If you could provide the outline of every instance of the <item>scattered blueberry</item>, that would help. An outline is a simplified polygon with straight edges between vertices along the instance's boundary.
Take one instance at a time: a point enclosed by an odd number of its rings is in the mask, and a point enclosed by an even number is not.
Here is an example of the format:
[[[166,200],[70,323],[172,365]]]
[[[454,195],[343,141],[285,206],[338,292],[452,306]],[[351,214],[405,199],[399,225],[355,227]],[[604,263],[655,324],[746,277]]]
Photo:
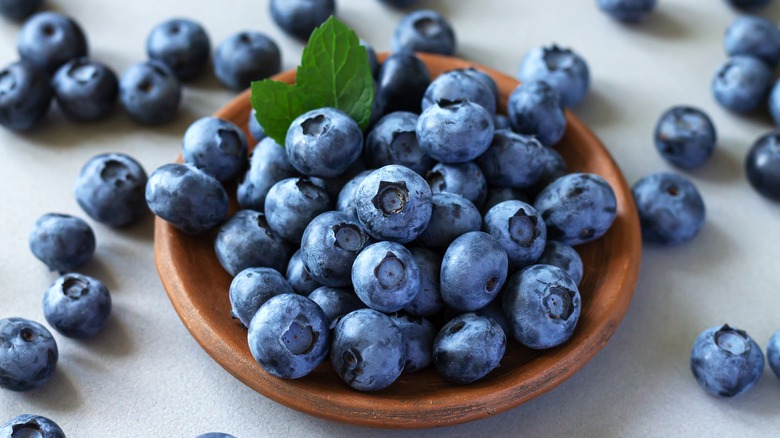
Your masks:
[[[380,242],[368,246],[357,256],[353,265],[351,274],[353,287],[357,296],[370,308],[383,312],[395,312],[410,304],[418,293],[420,286],[420,280],[419,269],[410,251],[400,244],[392,242]]]
[[[220,263],[227,272],[234,276],[243,270],[250,267],[268,267],[280,272],[284,271],[293,252],[293,248],[271,229],[264,214],[251,210],[240,210],[223,224],[219,230],[214,244],[217,257]]]
[[[17,43],[17,48],[21,59],[30,63],[47,74],[51,74],[68,61],[74,58],[87,56],[88,46],[86,38],[79,24],[71,18],[61,14],[52,12],[41,12],[32,16],[25,22],[20,31]]]
[[[764,368],[764,356],[759,345],[743,331],[733,328],[727,325],[712,327],[702,332],[696,339],[692,349],[690,363],[691,369],[698,383],[709,393],[723,397],[734,397],[747,391],[759,380]]]
[[[636,23],[642,21],[646,16],[650,14],[657,4],[657,0],[598,0],[597,3],[600,9],[611,17],[617,20],[629,23]]]
[[[229,295],[231,306],[231,313],[234,318],[238,318],[244,327],[249,327],[250,322],[261,306],[274,296],[294,293],[292,288],[285,278],[276,270],[268,267],[250,267],[241,271],[233,278],[229,290]]]
[[[286,137],[286,148],[289,161],[298,171],[306,175],[330,178],[341,175],[359,158],[363,148],[363,133],[357,123],[347,114],[335,108],[323,108],[307,112],[299,116],[292,122]]]
[[[146,211],[145,189],[148,179],[146,173],[140,164],[130,156],[119,153],[109,153],[95,156],[86,163],[82,168],[77,179],[75,190],[76,199],[80,206],[90,217],[99,222],[115,227],[125,226],[135,221]]]
[[[26,131],[31,129],[39,123],[47,113],[52,101],[53,91],[46,76],[30,63],[20,61],[7,66],[0,71],[0,125],[15,131]]]
[[[507,106],[509,121],[513,131],[517,133],[535,136],[543,145],[550,146],[559,142],[563,136],[566,128],[566,118],[560,103],[560,96],[557,90],[543,81],[535,81],[519,85],[510,95]]]
[[[748,179],[755,190],[764,196],[780,202],[780,132],[773,132],[758,139],[754,144],[748,154],[745,166]]]
[[[151,32],[146,41],[146,49],[149,59],[160,61],[169,67],[178,78],[183,81],[194,79],[204,70],[208,63],[211,46],[209,37],[202,26],[198,23],[189,19],[178,18],[168,20],[156,26]]]
[[[435,365],[440,374],[448,381],[459,384],[465,384],[472,383],[483,378],[498,366],[506,351],[506,335],[498,324],[491,318],[470,313],[466,313],[451,320],[441,329],[434,340],[433,355]]]
[[[28,391],[40,387],[50,379],[55,369],[58,358],[58,350],[56,342],[49,331],[39,323],[21,318],[0,319],[0,387],[13,391]],[[0,431],[6,429],[5,425]]]
[[[483,229],[497,239],[506,252],[509,262],[509,270],[515,271],[535,263],[541,256],[545,248],[547,236],[546,226],[540,214],[530,205],[523,202],[510,200],[498,204],[489,210],[485,216]]]
[[[433,316],[440,312],[444,307],[444,303],[441,297],[440,291],[440,272],[442,257],[438,252],[426,248],[418,247],[412,247],[410,251],[418,267],[420,278],[420,286],[419,291],[415,297],[403,310],[411,315],[418,316]]]
[[[487,80],[478,75],[477,70],[467,70],[453,70],[444,73],[432,81],[428,87],[423,97],[422,106],[423,111],[439,102],[445,101],[449,102],[462,101],[467,99],[481,106],[485,109],[492,115],[496,115],[496,96],[488,84]]]
[[[257,119],[256,114],[256,109],[252,108],[249,115],[247,123],[249,131],[253,138],[255,142],[259,142],[266,138],[267,136],[264,131],[263,127],[262,127]]]
[[[400,21],[395,30],[392,39],[392,52],[425,52],[451,56],[455,53],[456,45],[456,40],[454,32],[451,26],[443,16],[437,12],[430,10],[418,10],[407,15]]]
[[[479,231],[473,231],[458,237],[447,249],[442,262],[440,285],[442,298],[447,305],[461,311],[474,311],[484,307],[497,296],[506,280],[508,271],[508,259],[505,251],[498,240],[489,234]]]
[[[307,295],[316,289],[321,287],[322,285],[313,279],[304,265],[300,256],[300,250],[297,250],[291,257],[286,270],[286,279],[293,289],[295,293],[302,295]]]
[[[501,130],[496,132],[488,149],[476,161],[482,170],[487,181],[490,185],[523,189],[532,187],[541,177],[543,170],[543,163],[547,158],[546,148],[534,137],[515,133],[508,130]]]
[[[270,0],[270,7],[271,16],[275,23],[285,32],[292,36],[302,40],[307,40],[314,29],[326,21],[330,16],[335,15],[336,9],[335,0]]]
[[[304,265],[312,277],[321,284],[333,287],[344,287],[351,286],[351,277],[352,267],[356,257],[364,249],[370,237],[357,219],[341,212],[327,212],[318,216],[310,222],[305,231],[301,241],[300,255]]]
[[[327,318],[330,329],[334,328],[340,318],[353,311],[366,307],[365,305],[351,289],[335,288],[324,286],[316,289],[309,294],[308,298],[315,302],[321,307]]]
[[[74,58],[58,69],[52,80],[53,90],[59,107],[68,118],[77,121],[92,121],[100,119],[111,113],[115,106],[119,93],[119,84],[116,74],[110,68],[105,65],[87,58]]]
[[[318,215],[330,210],[332,202],[325,190],[306,178],[293,178],[283,180],[275,184],[269,191],[265,201],[265,215],[271,229],[287,241],[298,244],[308,224]]]
[[[153,125],[166,123],[174,118],[178,110],[181,99],[181,84],[172,71],[163,64],[156,61],[148,61],[133,65],[122,75],[119,85],[120,95],[120,101],[130,117],[142,124]]]
[[[45,417],[36,415],[24,414],[11,419],[0,427],[0,437],[17,438],[66,438],[63,430],[53,421]]]
[[[643,237],[648,241],[664,245],[676,245],[688,242],[698,234],[704,223],[706,212],[704,203],[696,187],[687,179],[680,175],[664,172],[660,172],[644,177],[631,188],[638,210]]]
[[[769,67],[762,61],[751,56],[733,56],[717,70],[713,78],[712,87],[713,94],[720,105],[729,110],[740,113],[748,112],[757,108],[765,102],[768,93],[772,85],[773,74]]]
[[[425,64],[412,53],[394,53],[383,62],[378,77],[379,91],[375,96],[385,104],[385,112],[406,111],[420,114],[422,99],[431,81],[429,72]]]
[[[422,175],[433,167],[435,160],[427,155],[420,149],[416,135],[416,128],[419,117],[413,113],[399,111],[387,114],[378,121],[366,138],[365,151],[366,160],[369,166],[377,168],[393,164],[403,165]]]
[[[74,273],[69,273],[60,277],[46,290],[43,300],[43,312],[48,323],[62,335],[72,338],[85,339],[95,337],[106,325],[111,311],[112,303],[108,288],[100,281],[91,277]]]
[[[22,21],[37,11],[42,4],[44,0],[0,0],[0,14],[11,20],[18,21]]]
[[[564,270],[578,286],[582,280],[584,268],[582,260],[577,251],[572,247],[563,243],[551,240],[547,242],[545,249],[537,263],[550,265],[558,267]]]
[[[297,172],[290,163],[287,157],[287,153],[283,147],[270,138],[264,138],[256,146],[249,158],[249,167],[238,185],[237,194],[238,203],[242,208],[263,211],[266,196],[271,187],[281,180],[297,176]]]
[[[405,352],[406,359],[404,367],[404,372],[415,372],[428,367],[433,362],[433,346],[434,340],[437,334],[437,329],[431,322],[424,318],[411,316],[405,314],[397,313],[389,316],[401,331],[403,335],[406,347]]]
[[[460,163],[470,161],[478,157],[489,147],[494,134],[493,116],[481,106],[468,100],[458,101],[440,100],[426,109],[419,117],[416,130],[418,142],[421,149],[428,155],[439,161],[446,163]]]
[[[728,28],[724,40],[724,47],[729,56],[745,55],[757,57],[767,63],[770,68],[776,66],[780,60],[780,29],[775,22],[762,17],[745,15],[736,18]]]
[[[570,108],[578,105],[587,94],[590,84],[590,75],[588,66],[584,59],[570,49],[562,48],[556,45],[548,47],[541,47],[533,50],[524,57],[521,63],[518,76],[521,82],[528,83],[535,81],[543,81],[559,91],[563,106]]]
[[[716,146],[717,138],[715,127],[706,113],[697,108],[684,106],[676,106],[666,111],[659,120],[655,132],[655,145],[662,157],[674,165],[686,169],[695,168],[705,163],[711,156]]]
[[[96,242],[94,232],[86,222],[79,218],[63,214],[50,213],[42,216],[37,219],[28,237],[29,246],[34,255],[48,266],[50,270],[63,272],[70,271],[82,265],[91,259],[95,251]]]
[[[339,193],[336,204],[336,210],[343,212],[357,219],[356,205],[355,201],[358,189],[364,179],[374,171],[372,170],[365,170],[347,182]]]
[[[459,236],[471,231],[480,231],[482,224],[482,217],[479,211],[472,202],[460,195],[452,193],[443,192],[432,194],[432,211],[431,218],[427,227],[419,237],[418,242],[428,247],[441,248],[446,248]]]
[[[214,177],[221,182],[227,181],[238,175],[245,165],[247,154],[247,142],[244,132],[232,122],[214,117],[204,117],[197,120],[189,126],[182,140],[182,155],[186,163],[190,163],[204,172]]]
[[[262,80],[278,73],[281,68],[281,53],[278,46],[271,38],[260,32],[243,31],[233,35],[221,43],[216,49],[213,56],[214,72],[220,82],[227,87],[236,91],[240,91],[249,87],[252,81]],[[307,4],[311,0],[301,0]]]
[[[426,174],[426,179],[431,189],[431,193],[452,193],[462,196],[472,203],[477,207],[481,207],[486,199],[488,187],[487,182],[481,168],[473,162],[464,162],[466,163],[450,164],[438,163],[433,169]]]
[[[780,379],[780,330],[779,332],[774,333],[770,339],[767,348],[767,358],[771,368],[775,375]]]

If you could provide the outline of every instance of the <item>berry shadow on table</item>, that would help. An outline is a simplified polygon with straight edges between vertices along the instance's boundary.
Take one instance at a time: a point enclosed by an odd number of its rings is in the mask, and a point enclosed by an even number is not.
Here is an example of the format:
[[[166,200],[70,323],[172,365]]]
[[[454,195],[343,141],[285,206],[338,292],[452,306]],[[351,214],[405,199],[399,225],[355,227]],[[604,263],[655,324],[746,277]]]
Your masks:
[[[27,405],[33,406],[35,411],[44,412],[78,412],[82,407],[83,399],[72,379],[62,363],[58,363],[57,367],[50,381],[40,388],[32,391],[15,394]]]

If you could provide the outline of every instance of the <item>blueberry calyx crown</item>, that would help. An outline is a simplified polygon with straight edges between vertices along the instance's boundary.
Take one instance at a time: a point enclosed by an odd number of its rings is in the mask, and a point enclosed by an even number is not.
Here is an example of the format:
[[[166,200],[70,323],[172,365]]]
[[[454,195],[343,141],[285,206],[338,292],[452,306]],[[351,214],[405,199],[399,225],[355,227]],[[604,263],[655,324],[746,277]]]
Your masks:
[[[526,246],[530,245],[539,236],[540,232],[538,226],[538,218],[534,215],[529,215],[523,208],[519,208],[515,214],[508,221],[508,226],[510,237],[516,242],[521,245]]]
[[[543,304],[547,312],[548,319],[557,320],[561,320],[566,321],[572,315],[574,308],[572,301],[574,297],[575,293],[567,288],[556,285],[548,288],[547,293],[542,299]]]
[[[718,348],[731,354],[737,356],[746,355],[751,348],[749,339],[747,334],[745,331],[731,328],[728,324],[724,324],[719,330],[714,333],[714,341]]]
[[[439,22],[429,17],[422,17],[414,21],[413,25],[415,30],[427,38],[432,38],[437,36],[441,34],[443,30]]]
[[[112,182],[118,187],[122,185],[124,180],[132,180],[133,177],[124,163],[116,160],[107,160],[104,164],[99,176],[103,181]]]
[[[217,135],[219,139],[219,148],[223,151],[229,155],[234,156],[240,156],[242,151],[241,144],[242,143],[237,134],[237,133],[231,130],[223,129],[217,129]]]
[[[367,240],[367,238],[354,224],[338,224],[333,226],[332,230],[334,234],[335,244],[336,247],[349,251],[356,252],[362,248]]]
[[[12,437],[20,436],[21,437],[26,437],[45,436],[40,426],[35,419],[34,419],[22,424],[14,424],[12,427]]]
[[[372,202],[376,209],[382,212],[385,217],[403,212],[405,205],[410,201],[409,192],[406,183],[402,181],[398,182],[380,181],[378,190]]]
[[[295,183],[297,188],[306,198],[311,199],[316,199],[320,198],[321,194],[321,188],[315,184],[308,178],[299,178]]]
[[[387,252],[385,258],[379,263],[377,265],[374,271],[374,275],[377,279],[380,286],[385,289],[391,289],[396,287],[404,280],[406,266],[404,262],[391,252]]]
[[[62,282],[62,288],[61,286],[63,294],[72,299],[76,300],[80,298],[88,293],[89,286],[87,282],[80,278],[69,276]]]
[[[74,61],[68,66],[67,75],[81,84],[87,84],[98,76],[98,72],[97,68],[84,58]]]
[[[319,337],[319,333],[312,328],[310,324],[302,324],[294,320],[290,325],[286,331],[282,334],[281,338],[288,351],[295,355],[304,355],[310,353],[315,346]]]
[[[551,46],[552,47],[544,48],[543,55],[544,62],[550,71],[561,70],[565,70],[571,68],[573,61],[571,55],[572,54],[571,50],[559,47],[556,43]]]
[[[309,118],[302,122],[301,125],[302,130],[305,135],[315,137],[319,137],[327,133],[330,128],[330,119],[321,114],[314,116],[316,117]]]
[[[433,193],[440,193],[445,191],[447,187],[446,181],[442,172],[437,170],[432,170],[427,173],[426,179]]]

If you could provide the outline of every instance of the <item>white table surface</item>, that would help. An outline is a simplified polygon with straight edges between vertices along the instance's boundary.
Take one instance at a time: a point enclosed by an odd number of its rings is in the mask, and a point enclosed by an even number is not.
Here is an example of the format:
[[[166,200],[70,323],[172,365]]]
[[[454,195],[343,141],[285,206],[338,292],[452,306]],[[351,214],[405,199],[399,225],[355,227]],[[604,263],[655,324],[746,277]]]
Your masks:
[[[719,129],[719,148],[705,168],[688,173],[704,194],[709,221],[693,243],[675,249],[645,248],[639,283],[628,313],[609,344],[580,372],[551,392],[510,411],[482,421],[414,434],[422,436],[596,436],[776,436],[780,427],[780,383],[767,368],[754,390],[734,400],[720,400],[700,390],[688,368],[692,340],[705,328],[726,322],[746,330],[763,346],[780,324],[779,206],[760,198],[746,183],[743,158],[754,139],[772,128],[767,116],[744,118],[730,115],[716,105],[709,90],[712,73],[725,58],[721,39],[727,25],[738,15],[719,0],[662,0],[654,16],[641,26],[625,27],[599,13],[593,0],[421,0],[420,4],[440,11],[452,21],[458,35],[460,55],[513,75],[523,54],[535,46],[557,42],[574,48],[588,60],[593,76],[592,92],[575,112],[597,132],[621,166],[630,183],[651,172],[671,169],[654,150],[651,134],[659,114],[673,104],[694,104],[708,111]],[[140,224],[118,232],[91,221],[98,238],[96,257],[81,271],[102,279],[112,291],[114,311],[106,331],[91,342],[78,342],[56,335],[61,355],[54,378],[42,389],[20,394],[0,389],[0,422],[22,413],[38,413],[56,420],[70,437],[191,437],[215,429],[242,437],[269,436],[409,436],[409,432],[387,432],[347,426],[304,415],[264,398],[229,375],[196,344],[175,314],[155,271],[152,248],[153,221],[149,215]],[[185,88],[182,110],[174,123],[158,128],[139,127],[119,110],[106,121],[85,125],[70,124],[54,111],[38,131],[22,135],[0,130],[0,317],[22,316],[43,322],[41,294],[56,277],[30,254],[26,236],[35,218],[47,212],[64,212],[86,217],[73,198],[73,185],[80,166],[97,153],[117,151],[135,156],[149,172],[176,157],[183,132],[194,119],[211,114],[232,97],[210,74]],[[282,46],[284,68],[296,67],[303,46],[285,35],[271,21],[265,0],[200,1],[184,0],[150,1],[48,0],[48,8],[74,16],[87,31],[92,55],[120,72],[145,57],[146,33],[157,23],[177,15],[201,21],[216,44],[238,29],[265,31]],[[338,15],[379,50],[388,50],[392,31],[401,14],[370,0],[338,0]],[[0,22],[0,63],[14,62],[17,24]],[[780,20],[779,3],[763,13]]]

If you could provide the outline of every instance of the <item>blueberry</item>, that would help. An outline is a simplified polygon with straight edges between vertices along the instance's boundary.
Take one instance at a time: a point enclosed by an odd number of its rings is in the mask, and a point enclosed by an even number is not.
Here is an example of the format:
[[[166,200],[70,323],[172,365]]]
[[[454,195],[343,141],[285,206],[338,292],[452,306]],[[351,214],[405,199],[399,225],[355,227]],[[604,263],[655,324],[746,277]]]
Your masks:
[[[484,84],[491,92],[497,101],[499,100],[499,92],[497,84],[493,78],[487,73],[481,70],[471,67],[468,68],[456,70],[464,73],[478,80]]]
[[[509,119],[512,130],[520,134],[535,136],[543,145],[550,146],[559,142],[563,136],[566,128],[566,118],[560,103],[560,96],[557,90],[543,81],[533,81],[518,86],[510,95],[507,106]]]
[[[641,21],[649,15],[656,6],[658,0],[597,0],[598,7],[605,13],[611,17],[617,20],[629,23],[636,23]]]
[[[352,267],[352,283],[356,294],[369,308],[384,312],[395,312],[410,304],[417,294],[420,287],[420,280],[419,269],[410,251],[400,244],[392,242],[380,242],[368,246],[357,256]]]
[[[558,267],[565,271],[578,286],[582,280],[584,267],[580,256],[575,249],[568,245],[557,241],[548,241],[544,251],[537,262],[539,264],[545,264]]]
[[[323,108],[307,112],[299,116],[292,122],[286,137],[286,148],[289,161],[297,170],[305,175],[323,177],[335,177],[340,175],[359,158],[363,148],[363,134],[359,126],[349,115],[335,108]]]
[[[534,265],[514,275],[508,282],[504,289],[503,308],[513,335],[521,344],[533,349],[545,349],[555,347],[564,343],[572,336],[581,312],[581,298],[576,283],[566,272],[556,266],[546,265]]]
[[[45,417],[36,415],[24,414],[11,419],[0,427],[0,437],[19,438],[23,438],[28,437],[32,438],[36,437],[43,438],[66,438],[63,430],[53,421]]]
[[[501,327],[505,334],[511,333],[511,329],[510,327],[502,306],[501,299],[497,298],[492,301],[485,307],[474,312],[473,313],[477,315],[487,317],[493,320]]]
[[[506,351],[506,335],[498,324],[491,318],[470,313],[466,313],[451,320],[441,329],[434,340],[433,355],[435,364],[438,371],[446,380],[458,384],[470,384],[483,378],[498,366]]]
[[[771,368],[775,375],[780,379],[780,331],[773,334],[769,341],[767,348],[767,358]]]
[[[233,278],[229,290],[229,295],[231,306],[231,313],[233,317],[239,319],[243,326],[248,327],[252,319],[262,305],[274,296],[294,293],[292,287],[287,281],[277,270],[266,267],[250,267],[241,271]]]
[[[147,181],[147,176],[141,165],[134,159],[127,155],[119,153],[109,153],[95,156],[86,163],[82,168],[77,179],[75,190],[76,199],[80,206],[90,217],[99,222],[115,227],[125,226],[135,221],[146,211],[145,188]]]
[[[740,113],[752,111],[764,103],[772,83],[773,76],[769,67],[762,61],[751,56],[734,56],[719,68],[713,77],[712,88],[713,94],[720,105],[729,110]]]
[[[91,259],[95,251],[96,242],[94,232],[86,222],[79,218],[63,214],[50,213],[42,216],[37,219],[28,237],[29,246],[34,255],[48,266],[50,270],[63,272],[72,270],[82,265]]]
[[[688,169],[703,165],[713,153],[717,140],[716,130],[708,115],[698,108],[683,106],[676,106],[666,111],[659,120],[655,132],[655,145],[662,157],[672,164],[681,168]]]
[[[481,106],[488,111],[491,115],[495,115],[496,111],[496,96],[492,91],[485,80],[468,70],[452,70],[444,73],[431,82],[426,91],[423,97],[422,106],[423,111],[439,102],[446,101],[450,102],[468,100]]]
[[[58,356],[57,344],[49,331],[39,323],[21,318],[0,319],[0,387],[13,391],[28,391],[40,387],[50,379],[56,367]],[[7,426],[3,426],[2,431]]]
[[[303,295],[307,295],[316,289],[321,287],[322,285],[312,278],[310,274],[304,265],[300,256],[300,250],[297,250],[291,257],[286,270],[286,279],[294,290],[294,292]]]
[[[53,89],[59,107],[68,118],[77,121],[92,121],[100,119],[108,115],[115,107],[119,92],[119,86],[117,77],[113,70],[101,63],[84,58],[76,58],[69,61],[58,69],[52,80]]]
[[[49,83],[48,78],[30,63],[22,61],[11,64],[0,70],[0,125],[15,131],[26,131],[31,129],[41,121],[48,111],[52,100],[53,90]]]
[[[395,30],[392,39],[392,52],[425,52],[443,55],[454,55],[456,48],[456,39],[452,27],[442,15],[432,10],[418,10],[407,15],[400,21]]]
[[[424,318],[411,316],[405,314],[397,313],[390,316],[393,321],[401,331],[403,335],[405,343],[405,353],[406,359],[404,367],[404,372],[415,372],[428,367],[433,362],[433,345],[437,332],[436,328],[431,322]]]
[[[780,132],[773,132],[758,139],[754,144],[748,154],[745,166],[748,179],[755,190],[764,196],[774,200],[780,201]]]
[[[211,432],[203,434],[202,434],[196,437],[197,438],[237,438],[234,436],[229,434],[217,432]]]
[[[510,200],[516,200],[529,203],[529,198],[523,191],[509,187],[505,187],[493,186],[488,189],[486,200],[481,209],[483,215],[487,213],[492,207],[502,202]]]
[[[156,26],[151,32],[146,41],[146,49],[149,59],[160,61],[169,67],[180,80],[184,81],[193,79],[200,75],[208,63],[210,51],[210,39],[202,26],[198,23],[189,19],[178,18],[168,20]]]
[[[222,185],[213,177],[188,164],[166,164],[155,170],[150,176],[146,185],[145,196],[148,207],[153,213],[169,223],[176,228],[188,234],[200,234],[217,226],[227,216],[228,206],[228,197]]]
[[[379,63],[377,55],[375,50],[372,46],[362,39],[360,41],[360,45],[366,49],[367,54],[370,67],[373,76],[375,77],[378,71]]]
[[[71,18],[61,14],[52,12],[40,12],[29,18],[22,27],[17,42],[17,49],[22,60],[27,61],[45,73],[51,74],[68,61],[74,58],[87,56],[88,46],[86,38],[79,24]]]
[[[257,119],[256,114],[256,109],[252,108],[249,115],[247,124],[250,133],[255,142],[259,142],[267,137],[263,128]]]
[[[263,210],[266,197],[271,187],[279,181],[297,176],[297,172],[290,163],[284,148],[270,138],[265,138],[258,143],[249,158],[249,167],[238,185],[237,194],[238,203],[244,209]]]
[[[265,201],[265,215],[271,229],[287,241],[298,244],[308,224],[317,216],[331,209],[331,200],[324,189],[314,184],[311,180],[304,178],[293,178],[283,180],[275,184],[269,191]]]
[[[541,163],[539,164],[541,173],[536,183],[529,188],[526,189],[528,194],[538,194],[550,184],[559,178],[565,176],[568,172],[567,166],[563,158],[558,152],[551,148],[544,148],[539,151],[541,154]]]
[[[586,243],[599,238],[607,232],[615,219],[617,210],[617,202],[613,189],[604,179],[597,175],[585,173],[575,173],[561,177],[544,189],[536,198],[534,206],[541,215],[547,227],[548,238],[572,245]]]
[[[484,230],[496,238],[506,252],[509,262],[509,269],[514,271],[533,264],[540,258],[545,248],[547,236],[546,226],[540,214],[530,205],[523,202],[510,200],[498,204],[489,210],[484,219]]]
[[[425,64],[412,53],[394,53],[383,62],[378,77],[379,91],[376,98],[381,100],[384,104],[384,109],[386,113],[398,111],[406,111],[416,113],[421,112],[421,101],[431,81],[429,72]]]
[[[733,328],[727,325],[712,327],[702,332],[696,339],[692,349],[690,363],[691,369],[697,381],[703,389],[712,394],[723,397],[734,397],[747,391],[759,380],[764,368],[764,356],[759,345],[744,331]]]
[[[472,231],[459,237],[446,249],[441,268],[441,294],[444,301],[447,305],[461,311],[474,311],[484,307],[497,296],[506,280],[508,271],[508,256],[498,240],[489,234],[479,231]]]
[[[729,56],[743,55],[754,56],[764,61],[771,67],[776,66],[780,60],[780,30],[774,22],[763,17],[749,16],[741,16],[734,20],[727,30],[724,39],[724,48]]]
[[[43,3],[43,0],[0,0],[0,14],[11,20],[18,21],[22,21],[37,11]]]
[[[111,310],[111,298],[108,288],[100,281],[91,277],[75,273],[69,273],[60,277],[46,290],[43,300],[43,312],[48,323],[61,334],[67,337],[81,339],[93,338],[106,326]]]
[[[443,192],[432,195],[432,211],[431,218],[427,227],[419,237],[418,242],[428,247],[446,248],[459,236],[471,231],[480,231],[482,224],[482,217],[479,211],[472,202],[460,195],[452,193]]]
[[[240,91],[249,87],[252,81],[262,80],[278,73],[281,69],[281,53],[279,47],[271,38],[260,32],[242,31],[231,36],[220,44],[216,49],[213,56],[214,70],[216,76],[221,83],[227,87],[236,91]]]
[[[402,309],[413,316],[433,316],[440,312],[444,307],[444,303],[440,293],[440,273],[442,257],[438,252],[426,248],[418,247],[412,247],[410,251],[418,267],[420,279],[420,285],[418,293],[412,301]]]
[[[308,298],[294,294],[282,294],[269,299],[253,317],[249,326],[248,341],[251,353],[255,359],[266,371],[275,376],[286,379],[295,379],[305,376],[315,369],[327,356],[330,345],[330,332],[325,314],[317,304]]]
[[[307,40],[314,29],[323,23],[331,16],[335,14],[336,8],[335,0],[270,0],[270,10],[271,16],[274,21],[283,31],[296,38],[303,40]]]
[[[130,117],[141,124],[156,125],[166,123],[174,118],[178,110],[181,99],[181,84],[172,71],[163,64],[156,61],[148,61],[133,65],[122,76],[119,83],[120,101]]]
[[[426,109],[419,117],[416,130],[419,146],[425,153],[437,160],[446,163],[461,163],[473,160],[487,150],[494,135],[493,116],[481,106],[468,100],[458,101],[441,100]]]
[[[431,189],[432,193],[452,193],[462,196],[471,202],[477,207],[481,207],[486,199],[488,187],[483,173],[480,167],[473,162],[467,162],[456,164],[447,164],[439,163],[426,175],[426,179]]]
[[[352,267],[356,257],[363,249],[369,240],[369,236],[357,219],[341,212],[326,212],[313,219],[307,227],[301,241],[301,260],[312,277],[321,284],[333,287],[342,287],[351,286],[351,277]]]
[[[732,7],[737,8],[743,10],[754,10],[759,9],[765,7],[769,4],[771,0],[726,0]]]
[[[548,47],[541,47],[533,50],[526,55],[521,62],[518,77],[522,83],[537,81],[543,81],[559,91],[563,106],[570,108],[578,105],[587,94],[590,84],[590,75],[588,66],[584,59],[572,50],[554,45]]]
[[[494,127],[495,131],[502,130],[511,130],[511,125],[508,116],[506,116],[501,114],[497,114],[494,118]]]
[[[327,318],[330,329],[334,328],[340,318],[352,311],[367,307],[365,305],[351,289],[335,288],[324,286],[316,289],[309,294],[308,298],[315,302],[321,307]]]
[[[392,384],[402,373],[405,363],[406,344],[402,333],[390,317],[371,309],[361,309],[352,312],[341,318],[334,329],[330,353],[330,360],[337,374],[351,387],[361,391],[375,391],[383,389]]]
[[[704,223],[706,211],[704,203],[696,187],[687,179],[681,175],[661,172],[644,177],[631,188],[637,207],[644,239],[651,242],[664,245],[676,245],[688,242],[698,234]]]
[[[400,243],[408,243],[420,236],[429,223],[432,210],[431,191],[425,180],[415,172],[403,166],[389,165],[375,171],[365,178],[358,188],[356,199],[356,211],[360,222],[371,236],[377,239],[394,241]]]
[[[415,4],[419,0],[378,0],[381,2],[387,5],[397,8],[406,8],[411,6]]]
[[[339,193],[336,204],[336,209],[347,214],[357,219],[356,204],[355,199],[359,186],[365,178],[373,172],[373,170],[365,170],[353,178],[348,182],[344,186]]]
[[[543,170],[543,164],[548,154],[545,147],[534,137],[515,133],[507,130],[501,130],[496,132],[487,150],[476,161],[482,170],[488,183],[492,185],[524,189],[532,187],[541,178]]]
[[[387,114],[378,121],[366,138],[366,160],[369,166],[376,168],[392,164],[402,165],[411,169],[419,174],[423,175],[435,164],[435,160],[427,155],[420,149],[416,135],[417,115],[412,113],[399,111]]]
[[[281,272],[285,269],[294,249],[271,229],[264,214],[251,210],[240,210],[222,225],[215,240],[215,252],[220,263],[226,271],[235,276],[241,271],[250,267],[269,267]]]
[[[247,154],[247,142],[244,132],[232,122],[214,117],[205,117],[197,120],[189,126],[182,140],[182,155],[186,163],[190,163],[222,182],[228,181],[238,175],[245,165]]]

